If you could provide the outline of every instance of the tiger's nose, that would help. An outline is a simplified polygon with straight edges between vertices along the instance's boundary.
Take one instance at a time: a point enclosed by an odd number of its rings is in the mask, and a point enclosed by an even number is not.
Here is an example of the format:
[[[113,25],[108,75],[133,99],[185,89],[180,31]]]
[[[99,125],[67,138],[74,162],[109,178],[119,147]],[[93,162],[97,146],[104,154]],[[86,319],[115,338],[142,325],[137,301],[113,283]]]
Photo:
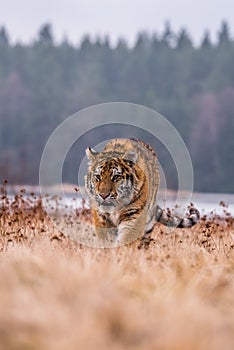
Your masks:
[[[105,199],[109,196],[109,193],[99,193],[102,198]]]

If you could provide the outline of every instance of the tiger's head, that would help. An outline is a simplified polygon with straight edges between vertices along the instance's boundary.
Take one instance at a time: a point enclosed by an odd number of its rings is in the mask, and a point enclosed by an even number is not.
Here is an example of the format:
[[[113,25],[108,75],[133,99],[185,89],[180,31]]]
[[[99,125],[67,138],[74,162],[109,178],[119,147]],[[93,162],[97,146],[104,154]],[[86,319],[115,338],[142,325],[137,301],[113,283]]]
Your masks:
[[[89,160],[89,168],[88,173],[85,178],[85,186],[90,198],[96,202],[98,206],[105,211],[110,213],[115,207],[119,208],[129,204],[139,189],[143,180],[140,175],[140,169],[137,163],[137,153],[131,150],[127,152],[124,155],[116,152],[101,152],[99,153],[89,147],[86,151],[87,156]]]

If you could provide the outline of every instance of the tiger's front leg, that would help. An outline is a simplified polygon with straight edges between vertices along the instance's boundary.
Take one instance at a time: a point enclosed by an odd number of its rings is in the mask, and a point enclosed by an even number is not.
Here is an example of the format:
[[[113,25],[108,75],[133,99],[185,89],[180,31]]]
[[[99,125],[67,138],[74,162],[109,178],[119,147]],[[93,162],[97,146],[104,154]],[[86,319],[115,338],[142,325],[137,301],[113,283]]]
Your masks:
[[[116,241],[116,245],[123,245],[129,243],[130,243],[143,236],[145,228],[145,221],[143,220],[133,220],[129,221],[126,221],[121,223],[118,228],[117,236]]]
[[[116,236],[117,230],[116,226],[114,226],[108,217],[108,215],[106,214],[99,213],[98,210],[94,209],[92,210],[93,222],[95,229],[96,236],[99,241],[104,243],[106,241],[110,241]]]

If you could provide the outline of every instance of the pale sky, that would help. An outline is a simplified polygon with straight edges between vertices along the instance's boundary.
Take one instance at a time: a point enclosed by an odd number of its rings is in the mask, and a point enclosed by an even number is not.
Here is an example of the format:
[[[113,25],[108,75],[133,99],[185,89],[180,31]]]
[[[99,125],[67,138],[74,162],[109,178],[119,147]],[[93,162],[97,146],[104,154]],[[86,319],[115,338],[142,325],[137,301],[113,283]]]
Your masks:
[[[165,21],[170,21],[173,30],[178,32],[181,27],[185,27],[189,32],[196,44],[201,40],[202,35],[206,29],[210,30],[212,39],[215,40],[221,21],[225,19],[229,22],[232,37],[234,37],[234,0],[119,0],[41,0],[37,1],[29,0],[0,0],[0,26],[5,25],[13,42],[17,41],[28,42],[35,38],[41,25],[47,22],[51,23],[56,40],[60,40],[66,35],[72,43],[77,44],[79,43],[84,34],[90,34],[93,39],[98,35],[104,36],[106,33],[110,36],[112,43],[115,43],[117,38],[121,36],[127,39],[129,43],[133,43],[137,33],[144,30],[150,33],[156,32],[161,33],[164,27]]]

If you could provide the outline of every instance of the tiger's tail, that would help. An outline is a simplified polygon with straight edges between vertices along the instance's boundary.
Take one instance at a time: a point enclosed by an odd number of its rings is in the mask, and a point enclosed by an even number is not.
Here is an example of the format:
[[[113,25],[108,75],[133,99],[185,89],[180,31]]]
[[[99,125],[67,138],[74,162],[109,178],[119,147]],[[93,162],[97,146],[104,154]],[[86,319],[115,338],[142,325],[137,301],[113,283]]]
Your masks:
[[[189,212],[184,218],[181,218],[174,215],[168,209],[166,210],[163,209],[159,206],[157,206],[156,211],[156,220],[164,225],[171,227],[175,227],[182,228],[191,227],[196,224],[199,220],[200,218],[200,214],[198,210],[194,207],[192,203],[191,204],[188,208]]]

